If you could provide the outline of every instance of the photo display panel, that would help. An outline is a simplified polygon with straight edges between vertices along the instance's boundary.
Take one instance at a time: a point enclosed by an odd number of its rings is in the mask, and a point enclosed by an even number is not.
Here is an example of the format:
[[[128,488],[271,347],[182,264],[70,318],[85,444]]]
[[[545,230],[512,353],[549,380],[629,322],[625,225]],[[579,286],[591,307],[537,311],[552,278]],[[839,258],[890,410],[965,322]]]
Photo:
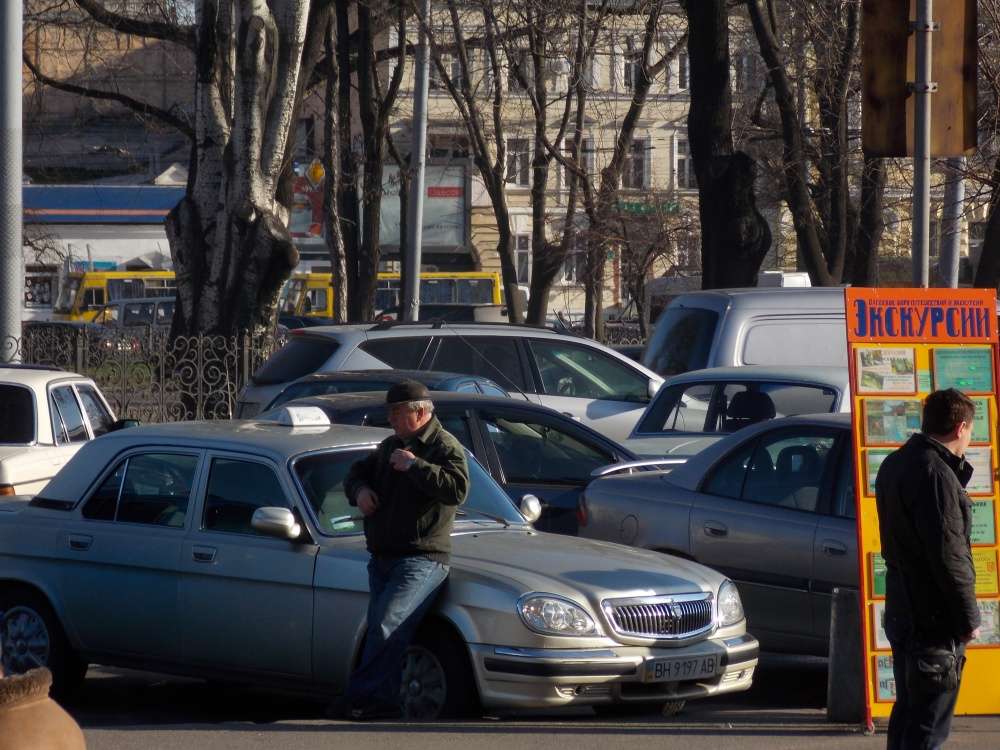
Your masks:
[[[968,395],[976,405],[971,445],[965,457],[975,471],[966,489],[972,503],[972,541],[977,600],[982,616],[981,636],[970,644],[956,714],[1000,714],[1000,596],[998,569],[997,507],[998,496],[997,391],[998,354],[996,293],[992,290],[846,288],[845,301],[851,391],[861,606],[868,719],[889,716],[895,696],[891,649],[883,629],[886,567],[881,553],[874,485],[882,461],[920,429],[923,400],[934,390],[953,387]]]

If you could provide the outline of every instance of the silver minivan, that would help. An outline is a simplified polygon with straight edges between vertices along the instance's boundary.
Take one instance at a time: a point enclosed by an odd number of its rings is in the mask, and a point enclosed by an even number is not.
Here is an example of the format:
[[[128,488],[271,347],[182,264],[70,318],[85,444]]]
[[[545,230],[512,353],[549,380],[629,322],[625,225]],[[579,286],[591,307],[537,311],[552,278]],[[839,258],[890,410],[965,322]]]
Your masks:
[[[661,313],[646,349],[643,362],[646,367],[665,377],[703,368],[750,365],[810,365],[847,367],[844,292],[843,287],[811,288],[779,288],[772,287],[700,291],[680,295]]]

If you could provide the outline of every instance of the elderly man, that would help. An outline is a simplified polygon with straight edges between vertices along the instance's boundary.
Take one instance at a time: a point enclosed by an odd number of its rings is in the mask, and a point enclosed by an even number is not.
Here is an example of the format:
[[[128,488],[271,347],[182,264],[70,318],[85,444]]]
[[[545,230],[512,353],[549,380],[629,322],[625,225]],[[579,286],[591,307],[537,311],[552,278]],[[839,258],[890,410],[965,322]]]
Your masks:
[[[370,594],[367,619],[367,634],[361,661],[350,680],[345,698],[330,708],[333,715],[356,720],[395,717],[400,711],[399,699],[403,656],[416,630],[449,572],[450,535],[457,506],[465,500],[469,485],[469,471],[463,447],[436,419],[427,387],[409,379],[393,386],[387,393],[390,423],[395,434],[384,440],[373,453],[353,465],[344,484],[350,503],[363,513],[367,548],[371,556],[368,566]]]

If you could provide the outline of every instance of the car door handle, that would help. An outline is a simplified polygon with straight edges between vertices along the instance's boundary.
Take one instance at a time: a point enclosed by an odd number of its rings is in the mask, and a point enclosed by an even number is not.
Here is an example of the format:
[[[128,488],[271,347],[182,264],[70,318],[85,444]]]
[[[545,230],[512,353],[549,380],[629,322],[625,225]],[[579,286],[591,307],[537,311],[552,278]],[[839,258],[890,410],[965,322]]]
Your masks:
[[[728,535],[728,529],[724,524],[713,521],[706,521],[703,527],[704,533],[709,536],[718,537],[724,537]]]
[[[194,546],[192,550],[193,561],[209,563],[214,561],[216,554],[216,549],[212,547],[200,546]]]
[[[829,540],[824,540],[821,544],[824,554],[831,556],[845,556],[847,553],[847,546],[837,541]]]
[[[87,551],[91,546],[93,539],[91,535],[71,534],[68,538],[69,545],[71,549],[79,551]]]

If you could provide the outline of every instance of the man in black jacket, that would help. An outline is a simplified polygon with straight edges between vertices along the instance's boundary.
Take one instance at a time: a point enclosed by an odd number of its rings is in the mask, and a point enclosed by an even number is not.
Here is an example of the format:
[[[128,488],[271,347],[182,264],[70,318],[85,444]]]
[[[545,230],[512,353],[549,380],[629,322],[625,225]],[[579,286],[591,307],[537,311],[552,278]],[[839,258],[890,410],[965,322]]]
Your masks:
[[[448,574],[451,543],[450,535],[457,506],[464,502],[469,488],[469,473],[464,448],[436,419],[426,386],[408,379],[392,386],[387,393],[390,423],[396,433],[383,441],[373,453],[352,465],[344,484],[349,503],[358,507],[364,516],[366,543],[371,557],[368,564],[370,596],[368,610],[366,639],[360,663],[352,674],[345,698],[330,710],[339,717],[362,720],[398,716],[402,661],[407,647]]]
[[[980,618],[975,596],[975,575],[970,547],[971,505],[964,489],[973,471],[963,457],[970,443],[975,406],[961,391],[949,389],[931,393],[924,402],[922,430],[884,460],[876,478],[876,496],[882,551],[886,566],[886,603],[884,629],[892,648],[896,698],[888,725],[888,749],[939,748],[948,737],[957,696],[966,643],[978,636]]]

